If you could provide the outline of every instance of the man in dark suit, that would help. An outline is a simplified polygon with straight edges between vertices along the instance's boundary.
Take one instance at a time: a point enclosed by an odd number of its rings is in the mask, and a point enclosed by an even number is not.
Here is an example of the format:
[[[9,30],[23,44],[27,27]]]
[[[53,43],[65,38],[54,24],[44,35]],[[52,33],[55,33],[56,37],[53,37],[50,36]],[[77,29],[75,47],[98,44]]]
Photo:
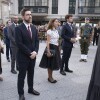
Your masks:
[[[8,28],[8,36],[10,40],[10,45],[12,53],[11,66],[11,71],[13,74],[17,74],[17,72],[15,70],[15,60],[16,62],[16,68],[18,71],[18,64],[16,58],[17,49],[15,39],[15,28],[18,24],[18,16],[14,16],[12,20],[13,20],[12,26],[11,24]]]
[[[98,41],[100,33],[100,26],[98,24],[94,27],[94,31],[93,42],[93,47],[95,43],[96,40],[96,47],[98,45]]]
[[[25,100],[24,93],[24,81],[26,74],[27,71],[28,90],[28,93],[35,95],[40,95],[40,93],[35,90],[34,90],[33,86],[34,70],[36,58],[37,52],[38,54],[39,45],[38,34],[36,29],[34,25],[31,24],[32,20],[32,15],[30,10],[26,8],[25,8],[23,9],[22,9],[21,13],[23,21],[22,25],[21,23],[18,27],[16,27],[15,31],[16,35],[15,33],[15,38],[18,49],[17,57],[19,66],[18,82],[18,88],[19,100]]]
[[[68,68],[68,64],[70,56],[72,51],[73,45],[74,42],[75,44],[76,40],[74,34],[74,32],[72,24],[73,20],[73,16],[71,15],[66,15],[65,18],[65,20],[68,22],[64,25],[63,25],[62,29],[61,36],[63,40],[62,48],[63,50],[62,61],[62,65],[60,71],[60,72],[62,75],[66,75],[65,71],[68,72],[72,73],[73,71]]]
[[[6,26],[3,30],[4,36],[4,41],[6,45],[6,57],[8,61],[9,63],[10,61],[10,57],[9,57],[11,54],[10,41],[8,35],[8,28],[11,24],[11,20],[8,20],[6,24]],[[10,53],[10,54],[9,55],[9,53]]]

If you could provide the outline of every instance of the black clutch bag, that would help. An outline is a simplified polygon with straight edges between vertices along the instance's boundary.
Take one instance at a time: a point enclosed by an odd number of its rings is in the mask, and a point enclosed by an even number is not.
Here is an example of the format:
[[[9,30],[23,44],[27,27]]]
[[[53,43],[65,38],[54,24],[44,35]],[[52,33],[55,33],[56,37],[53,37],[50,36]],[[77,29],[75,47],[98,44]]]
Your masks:
[[[54,51],[56,50],[50,49],[50,52],[52,57],[55,56],[56,52]],[[45,53],[47,56],[48,51],[46,47],[44,54]]]

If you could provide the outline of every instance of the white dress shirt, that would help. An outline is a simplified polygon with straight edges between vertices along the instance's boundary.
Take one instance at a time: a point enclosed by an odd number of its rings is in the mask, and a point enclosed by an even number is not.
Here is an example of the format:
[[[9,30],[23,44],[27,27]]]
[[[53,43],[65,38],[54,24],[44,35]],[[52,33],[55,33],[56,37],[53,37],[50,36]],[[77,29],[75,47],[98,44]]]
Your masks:
[[[50,44],[53,44],[58,46],[59,44],[58,45],[59,36],[58,31],[56,29],[54,30],[49,29],[47,32],[47,35],[51,36],[50,37]]]
[[[31,29],[30,24],[28,24],[24,22],[23,22],[25,25],[28,31],[28,27],[29,25],[29,29],[31,33],[31,37],[32,37],[32,33]]]

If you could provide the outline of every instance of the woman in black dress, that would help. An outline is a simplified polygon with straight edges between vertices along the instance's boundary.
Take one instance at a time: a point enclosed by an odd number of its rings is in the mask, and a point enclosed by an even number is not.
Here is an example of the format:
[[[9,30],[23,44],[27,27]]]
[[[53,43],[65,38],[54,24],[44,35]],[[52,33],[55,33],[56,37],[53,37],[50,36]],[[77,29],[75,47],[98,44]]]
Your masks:
[[[42,68],[47,68],[48,70],[48,81],[51,83],[56,83],[57,81],[53,79],[52,73],[53,75],[53,70],[59,70],[59,67],[61,67],[61,60],[59,48],[59,42],[58,44],[59,39],[59,35],[57,30],[56,29],[58,26],[58,20],[57,19],[54,19],[50,20],[50,21],[48,25],[47,34],[47,45],[42,57],[41,61],[39,66]],[[53,52],[51,52],[52,50]],[[53,55],[51,54],[53,53]]]
[[[88,90],[87,99],[85,100],[100,100],[100,36],[99,38],[98,46],[97,50],[95,60],[94,62],[92,74],[89,86]]]

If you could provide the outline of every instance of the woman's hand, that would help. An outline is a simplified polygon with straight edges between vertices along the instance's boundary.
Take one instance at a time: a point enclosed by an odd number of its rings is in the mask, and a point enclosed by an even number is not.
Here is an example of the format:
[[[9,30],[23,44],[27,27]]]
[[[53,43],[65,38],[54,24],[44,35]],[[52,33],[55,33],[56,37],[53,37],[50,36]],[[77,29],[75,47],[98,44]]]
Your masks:
[[[47,57],[51,57],[53,55],[49,52],[47,52]]]

